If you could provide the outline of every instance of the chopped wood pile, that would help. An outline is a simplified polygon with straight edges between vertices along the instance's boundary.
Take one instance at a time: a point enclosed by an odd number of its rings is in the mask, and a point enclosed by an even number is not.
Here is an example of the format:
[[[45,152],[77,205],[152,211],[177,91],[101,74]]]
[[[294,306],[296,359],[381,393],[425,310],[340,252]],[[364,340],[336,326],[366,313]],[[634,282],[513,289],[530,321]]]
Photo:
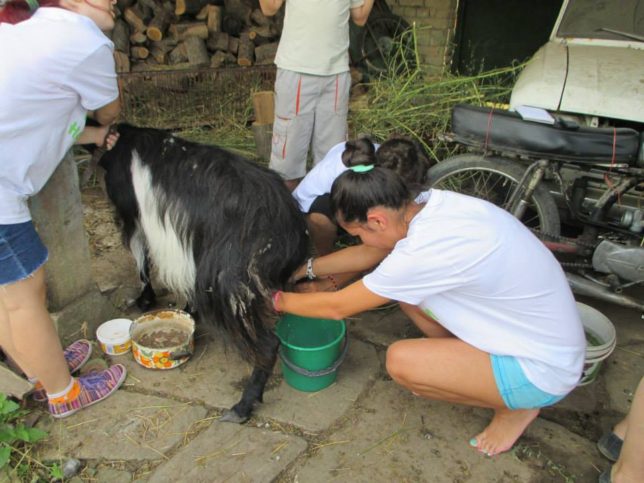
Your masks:
[[[264,16],[258,6],[258,2],[251,0],[116,0],[119,13],[111,38],[115,45],[115,56],[117,72],[131,72],[166,69],[209,67],[216,68],[227,65],[251,66],[271,64],[274,59],[283,22],[283,9],[273,17]]]

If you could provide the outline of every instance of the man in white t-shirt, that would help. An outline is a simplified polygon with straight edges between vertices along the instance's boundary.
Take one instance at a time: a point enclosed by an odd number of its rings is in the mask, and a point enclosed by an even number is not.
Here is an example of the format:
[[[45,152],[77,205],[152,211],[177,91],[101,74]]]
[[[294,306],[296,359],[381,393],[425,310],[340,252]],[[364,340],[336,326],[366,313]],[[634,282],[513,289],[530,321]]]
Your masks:
[[[576,387],[582,373],[586,342],[574,299],[562,269],[552,254],[529,230],[507,212],[485,201],[448,191],[431,190],[416,200],[401,178],[392,171],[370,165],[352,167],[337,178],[331,193],[331,205],[341,226],[351,235],[359,236],[363,243],[315,260],[309,267],[318,276],[349,271],[360,271],[378,264],[376,268],[362,279],[337,292],[305,293],[275,293],[273,300],[276,310],[309,317],[341,319],[396,299],[406,314],[427,337],[397,341],[387,349],[386,368],[392,379],[415,394],[426,398],[495,409],[494,418],[484,430],[471,439],[470,444],[482,453],[493,455],[509,450],[528,425],[537,417],[540,408],[555,404]],[[295,273],[296,280],[304,275],[304,266]]]
[[[314,164],[321,160],[331,147],[347,139],[347,120],[350,84],[349,63],[349,18],[359,26],[364,25],[373,6],[374,0],[260,0],[261,11],[268,16],[274,15],[285,2],[286,8],[283,28],[275,62],[278,68],[275,86],[275,117],[273,126],[272,152],[269,167],[280,173],[289,188],[293,190],[306,172],[307,155],[311,144]]]

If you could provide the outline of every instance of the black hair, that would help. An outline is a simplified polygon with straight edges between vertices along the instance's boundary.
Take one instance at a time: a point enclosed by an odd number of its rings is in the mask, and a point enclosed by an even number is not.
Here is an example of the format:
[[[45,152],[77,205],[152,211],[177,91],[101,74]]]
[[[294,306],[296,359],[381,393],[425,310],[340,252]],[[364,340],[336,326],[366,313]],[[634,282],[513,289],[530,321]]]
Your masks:
[[[344,165],[350,167],[360,165],[369,165],[375,163],[375,147],[372,141],[368,137],[364,137],[345,142],[345,149],[342,154],[341,158]]]
[[[386,141],[380,146],[375,155],[375,165],[389,169],[397,173],[404,181],[412,192],[416,195],[426,187],[427,170],[431,167],[431,162],[418,142],[402,137],[395,137]]]
[[[413,200],[412,193],[398,174],[391,170],[379,167],[375,167],[368,172],[355,172],[350,169],[341,174],[334,182],[331,191],[331,209],[334,214],[340,214],[343,221],[348,222],[366,222],[368,210],[376,206],[382,206],[394,209],[400,209]]]

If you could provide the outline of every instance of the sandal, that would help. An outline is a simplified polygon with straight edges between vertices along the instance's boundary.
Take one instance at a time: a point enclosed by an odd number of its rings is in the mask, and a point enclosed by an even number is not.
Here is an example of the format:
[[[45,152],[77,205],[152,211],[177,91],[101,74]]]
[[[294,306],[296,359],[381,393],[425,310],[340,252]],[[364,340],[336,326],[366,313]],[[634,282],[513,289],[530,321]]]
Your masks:
[[[597,447],[601,454],[608,459],[613,462],[617,461],[620,454],[623,443],[623,440],[616,435],[611,431],[601,436],[597,443]]]

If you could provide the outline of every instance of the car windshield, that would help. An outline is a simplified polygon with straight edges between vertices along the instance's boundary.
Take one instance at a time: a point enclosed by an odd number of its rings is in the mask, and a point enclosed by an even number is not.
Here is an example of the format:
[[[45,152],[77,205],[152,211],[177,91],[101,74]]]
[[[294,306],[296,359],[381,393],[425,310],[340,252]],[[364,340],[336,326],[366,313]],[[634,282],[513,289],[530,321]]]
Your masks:
[[[644,0],[570,0],[567,6],[557,32],[557,37],[564,38],[585,38],[619,40],[627,41],[641,39],[644,35]]]

